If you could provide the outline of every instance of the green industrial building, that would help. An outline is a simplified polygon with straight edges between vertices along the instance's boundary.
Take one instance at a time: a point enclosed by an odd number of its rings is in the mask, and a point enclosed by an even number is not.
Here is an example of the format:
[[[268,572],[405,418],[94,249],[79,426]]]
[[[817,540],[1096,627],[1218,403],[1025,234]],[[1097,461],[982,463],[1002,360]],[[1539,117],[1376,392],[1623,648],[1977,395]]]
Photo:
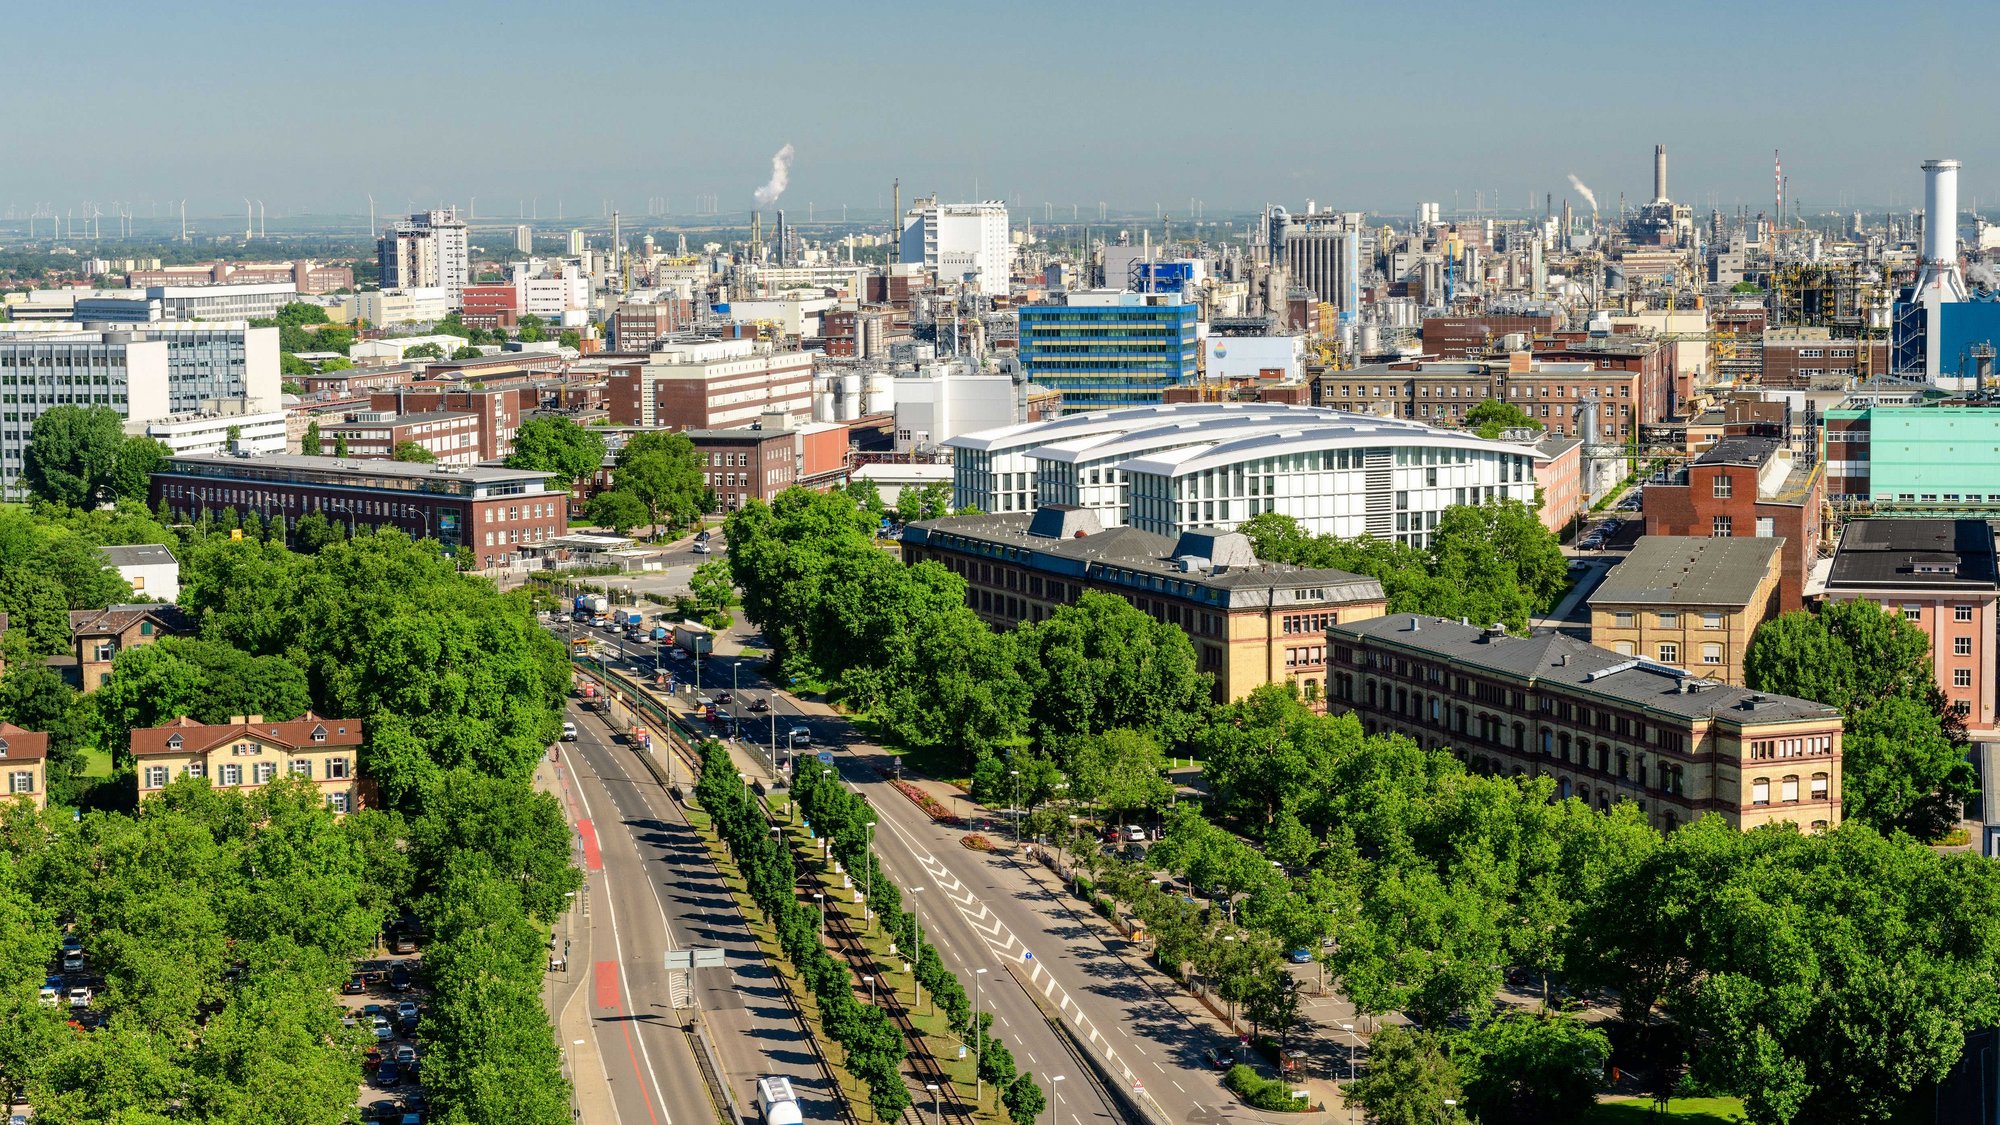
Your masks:
[[[1865,503],[1877,510],[2000,512],[2000,407],[1941,405],[1875,405],[1832,408],[1823,415],[1828,499],[1836,502]]]

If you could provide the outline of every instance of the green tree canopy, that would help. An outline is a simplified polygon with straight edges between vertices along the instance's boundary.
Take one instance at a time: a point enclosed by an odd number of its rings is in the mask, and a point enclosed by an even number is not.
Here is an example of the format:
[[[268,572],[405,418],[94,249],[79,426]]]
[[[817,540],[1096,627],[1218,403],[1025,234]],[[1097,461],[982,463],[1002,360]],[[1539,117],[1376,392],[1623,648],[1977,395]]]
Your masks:
[[[1060,608],[1041,622],[1024,624],[1015,630],[1020,673],[1033,698],[1031,713],[1035,727],[1044,737],[1093,733],[1122,727],[1154,729],[1167,744],[1182,742],[1202,719],[1214,685],[1211,675],[1201,672],[1193,644],[1181,628],[1156,620],[1122,597],[1087,590],[1074,604]]]
[[[645,431],[633,434],[615,456],[612,487],[631,494],[647,506],[648,524],[657,529],[661,525],[685,526],[701,514],[701,501],[705,487],[699,454],[686,434]]]
[[[237,715],[259,715],[272,720],[294,719],[312,706],[304,670],[281,655],[253,656],[226,643],[194,637],[164,637],[152,643],[123,649],[114,659],[110,678],[94,693],[105,746],[121,758],[129,752],[129,734],[134,729],[158,726],[183,716],[205,723],[222,723]]]
[[[414,440],[406,440],[396,444],[391,452],[391,460],[402,462],[421,463],[435,463],[437,459],[436,455]]]
[[[1478,435],[1489,440],[1496,439],[1505,431],[1511,429],[1546,429],[1544,425],[1513,404],[1502,399],[1488,398],[1479,402],[1467,412],[1464,422],[1466,428],[1474,430]]]
[[[45,501],[84,509],[122,498],[145,501],[152,474],[165,456],[165,449],[158,442],[142,437],[126,437],[120,415],[109,407],[60,405],[35,419],[24,463],[24,479],[31,492]]]
[[[603,435],[563,417],[536,417],[523,420],[516,432],[513,451],[505,462],[509,467],[551,473],[551,483],[567,488],[602,469],[606,448]]]
[[[1437,1035],[1427,1031],[1413,1031],[1392,1025],[1379,1029],[1370,1040],[1369,1065],[1360,1078],[1342,1088],[1343,1099],[1350,1105],[1359,1105],[1377,1125],[1464,1125],[1468,1120],[1458,1071]]]
[[[443,347],[435,342],[426,342],[404,348],[403,355],[405,359],[421,358],[442,359],[445,355]]]
[[[585,506],[584,517],[595,525],[609,528],[617,535],[626,535],[635,527],[646,522],[649,516],[648,508],[638,497],[628,491],[613,489],[596,493]]]

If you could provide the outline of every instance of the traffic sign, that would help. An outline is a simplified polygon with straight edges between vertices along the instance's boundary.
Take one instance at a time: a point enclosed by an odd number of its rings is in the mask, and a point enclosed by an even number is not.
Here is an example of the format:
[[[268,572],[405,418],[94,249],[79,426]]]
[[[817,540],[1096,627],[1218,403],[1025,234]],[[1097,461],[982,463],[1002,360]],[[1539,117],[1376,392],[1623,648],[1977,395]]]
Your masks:
[[[1032,962],[1034,959],[1033,955],[1031,951],[1024,951],[1023,958],[1024,962]]]
[[[818,752],[817,756],[819,761],[824,764],[832,764],[833,760],[833,755],[831,751],[823,750]]]

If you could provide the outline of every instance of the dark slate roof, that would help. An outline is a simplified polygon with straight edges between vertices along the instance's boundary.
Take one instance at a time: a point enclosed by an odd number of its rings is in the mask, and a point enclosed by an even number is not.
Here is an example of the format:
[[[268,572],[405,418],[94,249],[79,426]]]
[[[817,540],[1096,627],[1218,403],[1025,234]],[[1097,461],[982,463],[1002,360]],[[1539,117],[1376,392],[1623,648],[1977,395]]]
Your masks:
[[[1709,606],[1746,606],[1782,549],[1784,538],[1661,536],[1643,536],[1624,559],[1613,566],[1589,599],[1590,604],[1627,604]]]
[[[1551,631],[1489,637],[1486,630],[1445,619],[1398,613],[1383,617],[1329,626],[1329,637],[1336,643],[1346,636],[1375,645],[1401,646],[1429,658],[1444,660],[1457,667],[1480,669],[1509,678],[1551,685],[1570,695],[1594,695],[1689,719],[1712,716],[1738,724],[1761,723],[1839,717],[1836,709],[1811,700],[1751,691],[1708,680],[1642,658],[1630,657]],[[1682,691],[1683,683],[1693,684],[1696,690]]]
[[[99,548],[113,567],[175,564],[177,560],[169,548],[158,544],[144,544],[128,546],[107,546]]]
[[[1843,531],[1828,577],[1828,588],[1860,588],[1903,587],[1915,589],[1991,591],[2000,586],[2000,570],[1996,570],[1994,527],[1985,520],[1933,518],[1876,518],[1851,521]]]
[[[177,606],[161,603],[115,604],[102,610],[78,610],[69,612],[70,634],[119,634],[143,618],[150,617],[167,634],[180,634],[192,632],[194,621]]]
[[[1762,465],[1784,445],[1780,439],[1745,435],[1731,435],[1720,438],[1711,447],[1696,458],[1697,464],[1723,464]]]

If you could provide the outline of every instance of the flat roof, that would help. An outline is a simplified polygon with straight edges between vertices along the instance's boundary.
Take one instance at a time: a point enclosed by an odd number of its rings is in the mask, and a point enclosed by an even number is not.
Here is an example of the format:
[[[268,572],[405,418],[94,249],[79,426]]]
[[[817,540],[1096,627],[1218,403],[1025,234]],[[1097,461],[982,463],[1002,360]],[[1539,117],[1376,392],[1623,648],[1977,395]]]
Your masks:
[[[1729,435],[1718,439],[1714,444],[1695,459],[1695,464],[1733,464],[1761,466],[1786,444],[1777,438],[1743,435]]]
[[[1553,631],[1489,637],[1485,629],[1446,619],[1397,612],[1383,617],[1329,625],[1329,636],[1337,643],[1342,637],[1408,648],[1428,657],[1513,678],[1558,686],[1575,695],[1594,695],[1689,719],[1714,718],[1738,724],[1767,723],[1840,718],[1837,709],[1808,699],[1751,691],[1698,677],[1646,659],[1626,656]],[[1694,684],[1693,691],[1682,691],[1683,682]]]
[[[1624,559],[1613,566],[1588,600],[1592,606],[1602,603],[1740,607],[1748,605],[1765,576],[1773,572],[1784,538],[1661,536],[1642,536]]]
[[[1899,587],[1915,589],[1985,591],[2000,589],[2000,568],[1996,568],[1995,527],[1987,521],[1978,519],[1873,518],[1850,521],[1844,528],[1827,579],[1828,589]]]
[[[543,471],[484,466],[444,466],[428,463],[401,462],[385,459],[271,453],[244,457],[221,454],[172,456],[166,459],[163,471],[170,473],[179,468],[255,469],[268,471],[417,479],[458,480],[478,484],[496,484],[523,481],[542,482],[552,474]]]
[[[144,565],[156,565],[175,564],[177,560],[169,548],[158,543],[126,546],[105,546],[98,549],[113,567]]]
[[[447,410],[401,414],[380,420],[345,419],[341,421],[325,423],[324,428],[406,425],[454,419],[476,419],[480,416],[475,412],[455,410]]]

